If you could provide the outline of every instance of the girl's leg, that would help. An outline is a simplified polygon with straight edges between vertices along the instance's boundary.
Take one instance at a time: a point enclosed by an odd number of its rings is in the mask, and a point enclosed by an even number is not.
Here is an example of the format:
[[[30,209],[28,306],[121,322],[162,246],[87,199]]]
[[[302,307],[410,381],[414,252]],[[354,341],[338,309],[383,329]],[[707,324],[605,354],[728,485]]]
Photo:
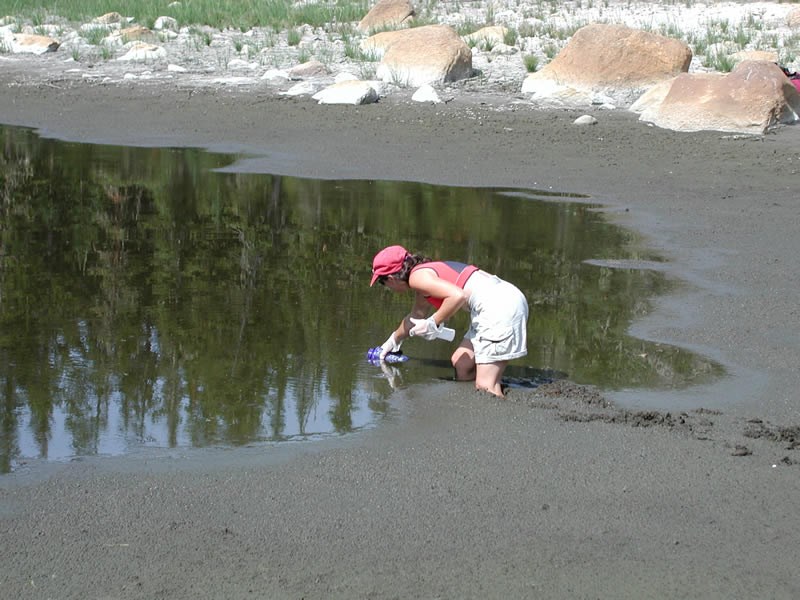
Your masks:
[[[499,397],[504,397],[501,384],[502,375],[509,361],[500,361],[491,363],[479,364],[476,367],[476,379],[475,383],[476,389],[487,391]]]
[[[487,391],[499,397],[504,397],[501,384],[501,378],[509,361],[502,361],[476,365],[473,346],[469,340],[463,340],[450,359],[456,373],[455,380],[462,381],[475,380],[475,389]]]
[[[476,379],[476,369],[474,351],[472,344],[469,340],[462,340],[461,344],[454,352],[451,358],[451,362],[455,370],[455,379],[459,381],[468,381]]]

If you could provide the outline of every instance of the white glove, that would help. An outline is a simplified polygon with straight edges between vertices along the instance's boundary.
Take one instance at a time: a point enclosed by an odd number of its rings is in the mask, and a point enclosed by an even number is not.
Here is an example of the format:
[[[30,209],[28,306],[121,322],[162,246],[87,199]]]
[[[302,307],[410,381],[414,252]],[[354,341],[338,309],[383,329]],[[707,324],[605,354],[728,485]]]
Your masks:
[[[391,352],[397,352],[401,349],[402,341],[398,342],[396,339],[394,331],[390,336],[381,346],[381,350],[379,358],[382,362],[385,358],[385,356]]]
[[[442,325],[436,325],[434,317],[432,316],[426,319],[420,319],[410,318],[411,322],[414,323],[414,327],[409,332],[411,336],[418,336],[430,341],[437,339],[442,329]]]

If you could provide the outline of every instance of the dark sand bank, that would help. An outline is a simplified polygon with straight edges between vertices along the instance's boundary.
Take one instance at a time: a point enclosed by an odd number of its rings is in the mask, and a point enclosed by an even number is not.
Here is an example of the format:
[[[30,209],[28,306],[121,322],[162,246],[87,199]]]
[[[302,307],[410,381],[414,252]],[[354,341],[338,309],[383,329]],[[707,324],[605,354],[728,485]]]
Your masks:
[[[678,134],[650,127],[623,111],[597,111],[598,125],[580,128],[571,122],[584,111],[541,111],[506,95],[460,96],[444,106],[418,105],[397,97],[367,107],[337,107],[249,92],[147,85],[91,85],[19,74],[11,67],[0,72],[0,123],[38,128],[43,135],[84,142],[197,147],[254,154],[234,168],[324,178],[404,179],[449,184],[549,189],[586,195],[607,205],[609,218],[641,232],[668,260],[669,273],[690,284],[632,329],[636,334],[695,348],[726,364],[732,375],[717,385],[670,394],[621,393],[615,406],[591,390],[565,383],[526,392],[514,389],[506,402],[475,394],[468,385],[440,384],[402,391],[393,398],[398,414],[373,431],[329,442],[219,451],[154,452],[120,459],[87,459],[64,465],[30,465],[0,480],[0,597],[21,598],[797,598],[800,594],[797,566],[800,401],[799,220],[800,129],[788,128],[758,139],[707,132]]]

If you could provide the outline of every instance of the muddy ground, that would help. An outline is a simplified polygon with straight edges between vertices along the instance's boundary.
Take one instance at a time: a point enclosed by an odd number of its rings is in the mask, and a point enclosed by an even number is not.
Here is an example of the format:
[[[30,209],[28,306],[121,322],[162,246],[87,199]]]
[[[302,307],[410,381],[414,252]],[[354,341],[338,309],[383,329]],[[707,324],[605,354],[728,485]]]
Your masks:
[[[711,132],[678,133],[652,128],[624,110],[541,110],[513,94],[455,87],[447,104],[422,106],[401,92],[367,107],[318,106],[308,98],[284,98],[267,89],[129,81],[82,81],[54,63],[5,59],[0,64],[0,123],[38,128],[42,135],[83,142],[183,146],[251,153],[237,169],[324,178],[402,179],[447,184],[535,188],[586,194],[607,206],[608,217],[643,234],[667,258],[670,274],[688,284],[631,329],[637,335],[688,347],[721,361],[731,374],[718,383],[681,392],[607,394],[563,381],[531,391],[514,390],[505,402],[474,393],[468,385],[443,383],[401,391],[393,399],[397,415],[372,431],[335,440],[232,450],[148,451],[129,457],[85,459],[62,465],[38,464],[0,478],[0,597],[23,598],[795,598],[800,596],[797,556],[800,453],[798,446],[800,363],[800,238],[800,128],[787,127],[764,137],[740,137]],[[598,125],[579,127],[571,123],[584,112],[597,116]]]

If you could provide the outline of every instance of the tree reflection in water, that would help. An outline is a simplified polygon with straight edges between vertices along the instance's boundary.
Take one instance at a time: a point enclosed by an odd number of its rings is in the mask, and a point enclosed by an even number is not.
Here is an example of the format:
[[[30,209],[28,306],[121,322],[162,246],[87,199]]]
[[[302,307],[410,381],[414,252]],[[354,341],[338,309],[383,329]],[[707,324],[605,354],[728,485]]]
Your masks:
[[[516,283],[530,299],[529,356],[512,367],[515,382],[533,380],[538,369],[556,369],[577,381],[611,387],[687,385],[720,372],[718,365],[682,350],[627,337],[629,322],[649,310],[648,299],[672,285],[655,271],[604,268],[584,263],[585,259],[659,259],[640,247],[630,233],[607,224],[588,204],[537,199],[542,194],[503,194],[501,190],[443,187],[409,182],[329,181],[218,172],[233,158],[192,149],[151,149],[87,145],[44,140],[25,129],[0,128],[0,435],[0,473],[9,471],[20,457],[60,458],[99,453],[122,453],[137,445],[175,446],[236,445],[348,432],[368,426],[389,410],[387,380],[364,360],[364,352],[392,330],[409,301],[368,287],[370,260],[377,249],[397,242],[433,256],[471,261]],[[450,374],[445,365],[451,347],[409,340],[405,350],[421,359],[402,372],[405,385]],[[463,331],[467,316],[450,323]]]

